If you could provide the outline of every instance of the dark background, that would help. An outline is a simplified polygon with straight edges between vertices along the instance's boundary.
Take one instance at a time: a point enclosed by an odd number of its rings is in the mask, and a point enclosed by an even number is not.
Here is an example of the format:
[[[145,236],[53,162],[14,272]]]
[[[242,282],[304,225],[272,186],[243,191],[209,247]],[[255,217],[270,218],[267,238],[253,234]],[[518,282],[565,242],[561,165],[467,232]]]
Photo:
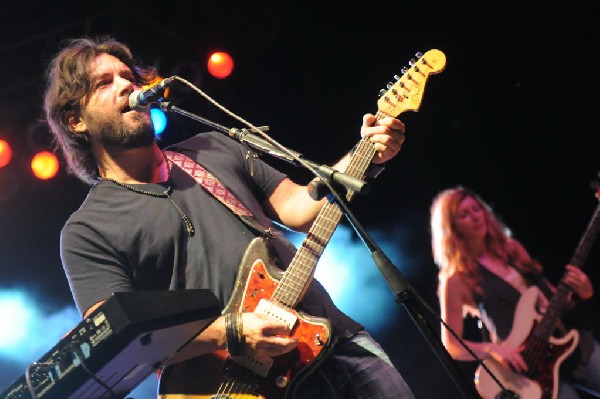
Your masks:
[[[271,137],[319,163],[332,163],[357,142],[362,114],[377,111],[378,94],[419,50],[439,49],[448,57],[445,71],[429,78],[420,110],[399,115],[407,126],[404,148],[372,186],[368,196],[356,198],[353,211],[364,226],[400,248],[414,269],[406,270],[415,289],[437,312],[436,269],[430,255],[428,223],[430,200],[442,189],[460,184],[475,190],[488,200],[533,256],[544,264],[548,275],[556,282],[572,255],[598,204],[591,182],[598,178],[600,164],[597,152],[600,141],[595,127],[597,82],[591,9],[574,3],[539,6],[505,2],[375,2],[351,6],[344,2],[262,1],[81,2],[15,3],[3,5],[0,16],[0,136],[14,145],[14,161],[0,172],[0,288],[26,287],[37,294],[47,309],[73,305],[57,254],[60,227],[83,199],[88,188],[63,170],[51,181],[39,181],[30,175],[28,164],[33,153],[49,144],[47,130],[35,123],[39,120],[44,67],[63,39],[85,35],[109,34],[130,45],[136,56],[157,67],[162,76],[177,75],[189,80],[233,112],[256,125],[269,125]],[[413,389],[418,398],[461,396],[410,318],[401,309],[391,327],[376,334]],[[182,88],[173,88],[180,107],[227,126],[242,126],[198,95]],[[232,76],[220,81],[208,75],[204,61],[211,50],[229,50],[236,63]],[[207,127],[170,113],[169,126],[163,135],[164,145],[188,136]],[[598,290],[600,280],[598,245],[593,246],[584,267]],[[307,172],[275,159],[275,163],[295,178],[309,180]],[[471,380],[470,364],[459,366]],[[10,381],[22,372],[11,370]],[[407,234],[392,236],[400,228]]]

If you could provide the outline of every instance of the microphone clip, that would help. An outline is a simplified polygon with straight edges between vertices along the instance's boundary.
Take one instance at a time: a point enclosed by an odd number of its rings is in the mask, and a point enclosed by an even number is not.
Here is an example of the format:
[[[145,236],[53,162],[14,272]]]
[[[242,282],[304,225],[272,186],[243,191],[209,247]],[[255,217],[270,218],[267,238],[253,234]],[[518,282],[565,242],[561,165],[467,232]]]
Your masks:
[[[132,110],[141,111],[145,110],[150,107],[151,104],[158,102],[163,99],[165,91],[171,86],[176,79],[176,76],[171,76],[160,81],[142,90],[137,90],[131,93],[129,97],[129,106]]]

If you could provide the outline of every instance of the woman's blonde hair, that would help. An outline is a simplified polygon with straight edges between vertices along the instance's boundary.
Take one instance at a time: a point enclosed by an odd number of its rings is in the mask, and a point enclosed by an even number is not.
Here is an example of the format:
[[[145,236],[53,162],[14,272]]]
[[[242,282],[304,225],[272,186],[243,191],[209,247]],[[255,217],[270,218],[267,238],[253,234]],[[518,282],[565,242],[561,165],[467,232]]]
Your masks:
[[[510,264],[520,271],[539,273],[541,269],[541,265],[529,257],[525,257],[512,237],[510,231],[498,217],[493,212],[491,206],[475,193],[461,186],[442,190],[434,199],[430,209],[430,226],[432,253],[434,261],[439,269],[439,282],[455,274],[460,274],[475,293],[480,291],[478,265],[468,251],[466,242],[458,233],[454,222],[461,202],[467,198],[471,198],[479,204],[483,212],[487,228],[485,240],[488,251],[503,262]]]

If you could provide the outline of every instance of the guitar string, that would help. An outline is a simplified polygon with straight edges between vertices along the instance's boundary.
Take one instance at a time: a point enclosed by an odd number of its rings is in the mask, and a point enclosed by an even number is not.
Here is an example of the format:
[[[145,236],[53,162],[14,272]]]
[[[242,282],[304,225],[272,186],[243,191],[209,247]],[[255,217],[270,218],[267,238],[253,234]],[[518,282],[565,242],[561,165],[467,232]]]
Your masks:
[[[364,173],[371,161],[365,157],[361,156],[362,149],[370,150],[374,154],[373,146],[368,138],[364,138],[360,141],[355,153],[357,156],[353,158],[346,169],[346,173],[357,176],[359,175],[361,171]],[[328,213],[334,216],[330,218],[331,222],[330,230],[338,223],[342,213],[340,209],[334,204],[326,204],[323,215],[319,215],[319,217],[328,215]],[[286,273],[273,295],[274,298],[282,298],[288,296],[289,292],[286,291],[290,284],[285,284],[289,278],[293,277],[295,273]],[[298,257],[303,257],[309,260],[313,260],[308,258],[303,251],[303,249],[314,252],[305,245],[302,245],[300,249],[297,253]],[[323,234],[319,234],[319,229],[324,230],[320,225],[316,225],[316,228],[310,230],[309,234],[313,233],[317,236],[323,238]],[[297,291],[291,294],[297,298],[303,289]],[[320,248],[318,256],[323,252],[324,248]],[[291,302],[287,299],[286,303],[290,304]],[[333,233],[328,231],[329,235]],[[358,166],[354,165],[358,162]],[[352,169],[355,169],[353,174]]]
[[[325,222],[329,221],[329,226],[322,226],[326,223],[313,225],[309,233],[322,239],[320,241],[312,240],[313,244],[319,245],[318,252],[304,244],[303,244],[297,253],[296,259],[302,259],[313,263],[321,255],[325,248],[319,243],[330,240],[321,232],[325,231],[331,236],[342,215],[342,211],[337,205],[327,203],[322,213],[319,217],[325,219]],[[304,287],[302,284],[295,281],[287,281],[300,277],[308,277],[310,273],[306,271],[304,276],[300,276],[301,269],[297,272],[291,269],[290,273],[286,273],[272,296],[276,300],[280,301],[287,305],[294,305],[297,301]],[[346,169],[346,173],[356,176],[359,176],[365,172],[372,159],[375,152],[374,148],[369,139],[365,137],[359,143],[356,148],[355,155]],[[370,152],[369,156],[361,155],[364,151]],[[295,288],[296,285],[300,286],[300,290]],[[307,281],[305,278],[301,281]],[[351,192],[348,196],[350,199]],[[328,227],[327,231],[324,227]]]
[[[217,397],[225,396],[229,396],[233,393],[234,394],[251,393],[250,391],[246,392],[243,391],[245,384],[239,380],[240,372],[235,371],[240,370],[240,366],[238,366],[234,363],[232,363],[231,368],[229,372],[230,374],[226,377],[225,382],[221,384],[217,392]],[[237,391],[233,391],[235,390],[237,385],[239,387]]]
[[[530,369],[524,374],[527,376],[533,376],[534,370],[537,370],[537,367],[545,356],[548,349],[546,344],[548,343],[553,330],[552,326],[548,324],[548,319],[544,317],[542,323],[535,328],[533,336],[533,343],[528,346],[525,350],[524,360]],[[554,297],[546,311],[546,316],[551,312],[557,312],[555,302],[562,302],[565,298],[569,291],[569,287],[561,281]],[[535,332],[539,330],[543,332],[540,334]]]
[[[556,292],[552,298],[542,321],[535,330],[533,336],[536,344],[530,354],[529,347],[525,349],[527,356],[525,359],[527,366],[533,365],[530,370],[537,369],[535,367],[547,352],[546,345],[549,341],[549,338],[555,329],[555,326],[559,321],[558,317],[567,299],[568,294],[573,290],[564,282],[564,274],[557,288]],[[583,263],[582,259],[578,260],[576,259],[587,255],[582,255],[581,250],[589,250],[589,244],[585,242],[589,237],[589,232],[595,229],[595,225],[600,211],[600,206],[595,209],[594,215],[588,226],[575,251],[575,253],[570,263],[572,264],[579,265]],[[530,363],[532,356],[535,360],[535,364]],[[536,330],[542,330],[542,334],[536,334]],[[532,371],[526,374],[531,375]],[[549,320],[553,320],[552,324]]]
[[[324,247],[320,243],[328,240],[324,240],[325,236],[324,231],[330,236],[333,234],[333,230],[340,220],[342,213],[337,205],[328,203],[324,205],[324,209],[318,217],[330,222],[325,227],[320,224],[312,225],[316,228],[311,228],[308,235],[313,235],[322,239],[318,241],[313,240],[314,245],[319,245],[318,251],[303,244],[296,254],[296,258],[304,258],[305,260],[314,261],[324,251]],[[293,286],[287,281],[299,275],[294,273],[294,269],[290,273],[286,273],[273,295],[276,298],[288,298],[285,302],[289,305],[294,305],[304,287],[301,283],[296,283],[301,286],[299,290],[293,290]],[[296,300],[290,301],[290,297],[296,298]],[[306,275],[310,274],[307,271]]]

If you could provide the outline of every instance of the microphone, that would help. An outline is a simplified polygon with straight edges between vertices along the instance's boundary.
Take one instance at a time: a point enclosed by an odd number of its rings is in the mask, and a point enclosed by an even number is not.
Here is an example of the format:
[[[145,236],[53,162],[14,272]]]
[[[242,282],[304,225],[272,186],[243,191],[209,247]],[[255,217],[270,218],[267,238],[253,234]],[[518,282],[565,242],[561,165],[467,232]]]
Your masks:
[[[147,88],[142,90],[137,90],[131,93],[129,97],[129,106],[132,110],[141,111],[147,109],[150,105],[163,97],[165,91],[175,80],[175,76],[171,76],[156,83],[151,85]]]

